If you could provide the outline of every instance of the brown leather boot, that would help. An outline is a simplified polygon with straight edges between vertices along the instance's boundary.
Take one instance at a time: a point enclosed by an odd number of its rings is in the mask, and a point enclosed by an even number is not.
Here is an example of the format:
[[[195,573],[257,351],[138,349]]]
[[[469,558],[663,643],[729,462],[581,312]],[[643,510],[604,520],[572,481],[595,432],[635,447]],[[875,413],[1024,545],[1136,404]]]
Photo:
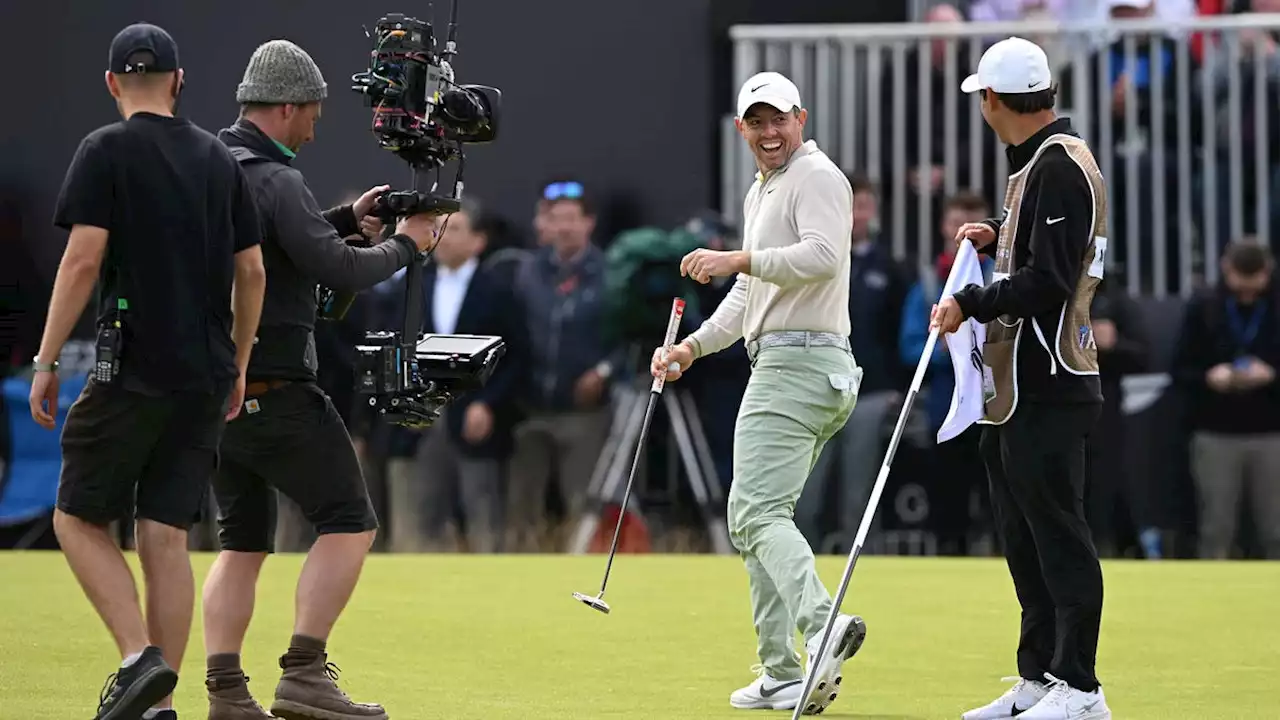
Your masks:
[[[327,662],[327,654],[321,652],[313,661],[300,665],[286,665],[282,656],[281,665],[284,671],[275,693],[275,700],[270,710],[275,716],[284,720],[389,720],[386,710],[379,704],[354,703],[336,684],[339,670],[335,665]]]
[[[237,677],[213,677],[206,680],[206,685],[208,692],[209,709],[208,720],[271,720],[275,717],[268,713],[252,696],[247,687],[248,677],[241,675]]]

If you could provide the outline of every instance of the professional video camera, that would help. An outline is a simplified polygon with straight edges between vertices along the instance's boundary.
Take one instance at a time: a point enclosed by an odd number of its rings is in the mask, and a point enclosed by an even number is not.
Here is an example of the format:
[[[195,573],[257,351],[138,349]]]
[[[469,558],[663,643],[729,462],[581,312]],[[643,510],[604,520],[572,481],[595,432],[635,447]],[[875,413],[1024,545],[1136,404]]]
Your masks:
[[[367,105],[374,108],[372,127],[380,145],[408,163],[415,173],[412,190],[386,193],[373,211],[385,221],[429,211],[457,212],[461,197],[465,164],[464,144],[488,143],[497,138],[502,92],[487,85],[456,85],[450,60],[457,52],[455,40],[458,0],[452,1],[446,44],[438,52],[431,24],[399,14],[390,14],[378,20],[372,38],[375,42],[368,70],[352,76],[352,90],[365,96]],[[440,168],[451,159],[458,160],[452,195],[435,194]],[[418,175],[433,167],[436,171],[436,181],[428,193],[418,192]]]
[[[384,193],[372,211],[391,229],[399,218],[430,212],[446,216],[460,209],[465,161],[463,144],[491,142],[497,135],[501,93],[495,87],[456,84],[450,60],[456,53],[457,0],[452,2],[446,46],[438,52],[431,25],[411,17],[391,13],[376,22],[369,70],[353,75],[353,90],[362,94],[374,109],[373,130],[381,146],[407,162],[414,173],[411,190]],[[460,395],[485,385],[505,351],[505,342],[498,336],[452,335],[422,335],[422,265],[429,254],[421,254],[407,267],[404,328],[400,331],[367,332],[364,344],[357,346],[356,391],[370,396],[368,402],[387,422],[408,427],[431,426],[443,408]],[[436,194],[440,168],[451,159],[458,161],[452,195]],[[437,176],[428,192],[418,191],[419,175],[434,167]],[[322,310],[344,305],[332,294],[321,297]]]

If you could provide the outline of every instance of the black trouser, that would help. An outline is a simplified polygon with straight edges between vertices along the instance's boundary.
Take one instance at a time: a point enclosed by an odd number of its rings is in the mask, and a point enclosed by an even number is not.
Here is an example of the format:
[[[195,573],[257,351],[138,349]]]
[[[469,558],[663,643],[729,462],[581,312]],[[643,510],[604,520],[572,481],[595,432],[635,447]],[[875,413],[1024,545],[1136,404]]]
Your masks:
[[[238,417],[227,425],[221,448],[222,465],[212,484],[219,510],[220,542],[222,549],[244,552],[273,552],[276,515],[276,490],[295,501],[318,534],[339,533],[351,534],[375,530],[378,525],[355,450],[343,422],[328,396],[313,383],[295,382],[255,395],[248,389],[246,404]]]
[[[1077,689],[1090,692],[1098,687],[1095,664],[1103,600],[1102,573],[1084,511],[1086,440],[1098,416],[1099,404],[1039,404],[1023,402],[1006,425],[985,427],[980,445],[989,475],[993,514],[1022,611],[1021,635],[1017,653],[1019,676],[1043,682],[1046,671]]]
[[[210,479],[218,465],[219,442],[225,430],[231,383],[224,380],[210,393],[191,391],[145,394],[125,389],[122,379],[118,384],[102,385],[91,379],[69,410],[61,439],[63,460],[56,505],[63,512],[99,526],[136,516],[187,531],[203,517]]]

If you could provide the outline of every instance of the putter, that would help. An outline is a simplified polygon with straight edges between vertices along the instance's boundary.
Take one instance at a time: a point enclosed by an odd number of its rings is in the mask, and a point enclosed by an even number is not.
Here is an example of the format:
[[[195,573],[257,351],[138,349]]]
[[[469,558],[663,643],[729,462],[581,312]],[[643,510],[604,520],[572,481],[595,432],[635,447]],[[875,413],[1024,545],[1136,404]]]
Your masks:
[[[665,384],[665,375],[653,379],[651,390],[640,433],[636,445],[635,454],[626,486],[603,578],[599,592],[595,597],[579,592],[574,592],[573,597],[587,606],[606,614],[612,610],[603,598],[618,545],[621,527],[624,519],[639,462],[656,405]],[[686,303],[679,297],[674,299],[663,345],[665,356],[674,344]],[[668,367],[669,371],[679,370],[678,364],[672,362]]]

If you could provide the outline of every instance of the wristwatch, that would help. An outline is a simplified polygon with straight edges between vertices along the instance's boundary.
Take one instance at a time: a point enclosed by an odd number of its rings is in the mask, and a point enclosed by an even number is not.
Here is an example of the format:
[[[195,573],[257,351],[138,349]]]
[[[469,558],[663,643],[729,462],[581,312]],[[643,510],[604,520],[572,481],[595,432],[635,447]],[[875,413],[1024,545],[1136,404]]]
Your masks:
[[[32,359],[32,367],[35,372],[57,372],[59,365],[57,361],[46,363],[39,361],[38,357]]]

